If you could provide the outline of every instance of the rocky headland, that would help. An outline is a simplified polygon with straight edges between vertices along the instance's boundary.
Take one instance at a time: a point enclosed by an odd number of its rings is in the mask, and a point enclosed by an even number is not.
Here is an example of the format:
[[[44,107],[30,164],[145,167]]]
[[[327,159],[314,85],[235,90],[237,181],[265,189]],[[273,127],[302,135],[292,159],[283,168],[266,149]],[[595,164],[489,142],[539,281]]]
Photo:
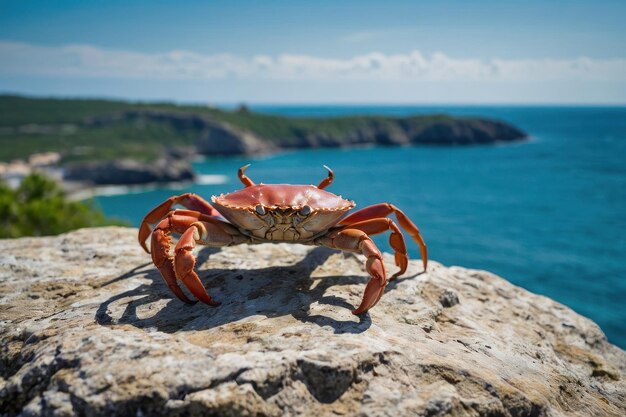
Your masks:
[[[307,123],[298,123],[300,119],[291,119],[292,124],[283,132],[272,134],[261,129],[254,129],[254,123],[240,123],[251,127],[241,127],[232,122],[219,121],[212,117],[201,117],[197,115],[179,112],[148,109],[133,110],[87,121],[89,125],[104,126],[110,123],[133,122],[167,122],[180,129],[197,129],[201,132],[195,143],[198,154],[210,156],[221,155],[253,155],[273,152],[282,149],[301,149],[327,147],[344,147],[369,145],[388,146],[417,145],[438,145],[443,146],[485,144],[516,141],[526,139],[527,134],[511,124],[500,121],[478,118],[457,118],[444,115],[401,117],[381,117],[377,116],[343,117],[312,120],[307,118]],[[245,119],[265,116],[247,111],[240,118]]]
[[[161,158],[155,161],[148,163],[125,159],[106,161],[93,161],[74,164],[65,168],[63,178],[67,181],[73,181],[85,183],[89,185],[121,185],[191,181],[195,178],[195,174],[190,164],[185,160],[169,158]]]
[[[50,171],[61,167],[67,181],[82,181],[88,185],[127,185],[189,180],[193,173],[190,161],[200,155],[211,157],[267,154],[286,149],[330,148],[360,146],[410,146],[415,145],[448,146],[503,143],[527,139],[527,133],[506,122],[475,117],[455,117],[444,115],[419,115],[404,117],[393,117],[372,115],[318,118],[289,117],[253,112],[244,106],[234,111],[205,106],[186,106],[163,103],[137,103],[97,100],[42,99],[0,95],[0,109],[18,109],[0,117],[0,162],[0,178],[20,177],[24,171],[34,168],[27,162],[35,153],[48,152],[60,156]]]
[[[272,244],[199,250],[197,265],[202,281],[222,306],[186,305],[174,298],[147,256],[137,245],[135,228],[85,229],[55,237],[0,240],[0,416],[49,416],[301,416],[624,416],[626,411],[626,352],[609,343],[596,324],[549,298],[530,293],[488,272],[431,263],[428,273],[421,274],[419,262],[411,261],[407,275],[390,284],[377,307],[359,318],[349,312],[360,301],[367,277],[361,256],[296,245]],[[393,273],[393,256],[384,256]]]

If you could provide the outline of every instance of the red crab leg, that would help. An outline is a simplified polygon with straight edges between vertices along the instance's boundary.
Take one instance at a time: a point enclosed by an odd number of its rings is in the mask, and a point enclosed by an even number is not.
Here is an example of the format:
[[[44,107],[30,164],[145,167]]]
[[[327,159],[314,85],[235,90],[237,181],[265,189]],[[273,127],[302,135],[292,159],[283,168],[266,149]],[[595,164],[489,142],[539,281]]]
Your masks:
[[[333,248],[353,252],[359,252],[366,256],[366,270],[370,274],[371,278],[366,287],[362,301],[358,308],[352,311],[353,314],[357,315],[365,312],[374,306],[379,301],[383,294],[387,283],[385,267],[381,253],[372,240],[363,231],[348,228],[317,239],[316,243]]]
[[[247,187],[254,186],[255,184],[252,180],[245,175],[245,170],[251,165],[249,164],[242,167],[238,170],[238,177],[243,184]]]
[[[328,177],[321,181],[317,187],[319,189],[323,189],[330,185],[333,182],[334,178],[334,174],[333,172],[328,166],[324,165],[324,168],[328,170]]]
[[[369,236],[382,233],[391,230],[389,241],[390,246],[394,249],[395,264],[400,268],[389,280],[393,280],[405,272],[408,266],[408,256],[405,241],[402,233],[396,224],[390,218],[380,218],[376,219],[372,219],[357,223],[349,224],[351,225],[344,227],[346,228],[359,230],[364,232]]]
[[[219,305],[219,303],[212,299],[206,290],[200,279],[194,270],[195,262],[195,257],[192,252],[196,242],[199,239],[197,227],[191,227],[185,231],[176,245],[174,261],[177,275],[194,296],[204,303],[213,306]]]
[[[391,213],[395,213],[397,219],[401,227],[405,229],[411,236],[415,242],[419,245],[424,271],[426,271],[428,262],[427,247],[422,237],[418,228],[400,209],[393,205],[388,203],[382,203],[370,206],[357,211],[349,215],[340,221],[338,225],[349,225],[362,222],[368,220],[378,218],[384,218],[390,215]]]
[[[228,229],[235,229],[226,223],[218,224],[213,221],[199,221],[192,224],[181,236],[175,248],[174,263],[176,275],[197,298],[204,303],[213,306],[219,305],[219,303],[211,298],[194,269],[195,265],[196,259],[192,252],[197,242],[203,243],[213,246],[226,246],[232,243],[236,243],[245,238],[236,239],[230,234]],[[234,236],[242,236],[238,234]]]
[[[160,222],[152,233],[151,250],[152,258],[168,286],[179,299],[187,303],[196,303],[186,296],[178,285],[175,267],[175,257],[170,256],[171,240],[171,231],[186,234],[189,230],[196,230],[196,226],[199,222],[205,233],[202,243],[213,246],[224,246],[243,239],[234,237],[239,234],[231,225],[222,221],[194,211],[184,210],[177,210],[169,213],[167,217]],[[181,279],[194,295],[204,302],[211,304],[202,284],[199,284],[203,291],[198,291],[198,283],[191,278]]]
[[[197,221],[199,216],[191,216],[177,215],[171,211],[171,215],[161,221],[156,227],[152,233],[151,246],[151,254],[154,264],[159,270],[166,283],[172,292],[183,302],[191,304],[196,303],[186,296],[178,285],[173,265],[173,258],[170,254],[171,242],[171,231],[181,232],[188,228],[191,224]]]
[[[146,252],[149,252],[146,244],[146,240],[151,232],[150,224],[156,223],[167,215],[176,204],[180,205],[188,209],[193,210],[211,216],[221,216],[218,211],[211,206],[208,202],[198,195],[190,193],[186,193],[178,196],[173,196],[156,207],[145,216],[140,226],[138,236],[139,243]]]

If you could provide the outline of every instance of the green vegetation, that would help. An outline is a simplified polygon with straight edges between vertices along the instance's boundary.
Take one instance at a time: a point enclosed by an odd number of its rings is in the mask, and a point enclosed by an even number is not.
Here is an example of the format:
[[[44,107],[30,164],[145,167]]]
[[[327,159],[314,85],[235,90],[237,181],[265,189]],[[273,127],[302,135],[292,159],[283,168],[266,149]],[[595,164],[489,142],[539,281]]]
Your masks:
[[[149,103],[100,100],[30,98],[14,96],[0,96],[0,162],[18,158],[26,158],[35,152],[56,151],[62,154],[62,163],[85,160],[103,160],[123,157],[147,161],[157,158],[167,146],[192,146],[203,130],[201,126],[176,122],[176,116],[191,116],[223,122],[252,131],[265,140],[277,142],[284,146],[297,143],[298,139],[311,132],[339,136],[374,124],[383,125],[398,121],[393,118],[378,116],[341,117],[331,118],[294,118],[243,111],[228,111],[205,106],[181,106],[168,103]],[[167,112],[175,117],[161,119],[134,117],[112,117],[126,112],[144,110]],[[417,116],[405,119],[412,123],[425,125],[434,121],[455,121],[449,116]],[[103,120],[99,123],[88,123],[95,118]]]
[[[18,158],[26,159],[31,154],[40,152],[55,151],[61,153],[63,163],[82,160],[106,160],[124,157],[139,160],[152,160],[161,155],[165,146],[192,145],[200,132],[192,129],[180,129],[167,122],[120,120],[103,125],[90,125],[86,123],[90,118],[114,115],[126,110],[141,108],[171,108],[171,105],[147,105],[122,102],[99,100],[51,99],[36,99],[13,96],[0,96],[0,161],[8,161]]]
[[[40,174],[31,174],[24,179],[18,189],[13,190],[0,181],[0,238],[14,238],[24,236],[54,235],[78,228],[118,224],[122,224],[115,221],[107,220],[101,212],[89,203],[68,201],[63,192],[55,182]]]

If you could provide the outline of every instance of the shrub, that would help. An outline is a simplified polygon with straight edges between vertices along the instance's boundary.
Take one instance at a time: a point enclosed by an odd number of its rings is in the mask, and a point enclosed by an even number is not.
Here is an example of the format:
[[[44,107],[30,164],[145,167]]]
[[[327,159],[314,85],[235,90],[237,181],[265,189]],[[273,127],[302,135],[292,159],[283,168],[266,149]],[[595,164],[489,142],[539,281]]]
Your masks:
[[[88,202],[69,201],[63,191],[56,182],[39,173],[34,173],[24,178],[24,179],[18,188],[14,190],[4,183],[0,181],[0,238],[14,238],[24,236],[31,236],[54,235],[78,228],[120,224],[120,222],[107,219],[101,211]]]

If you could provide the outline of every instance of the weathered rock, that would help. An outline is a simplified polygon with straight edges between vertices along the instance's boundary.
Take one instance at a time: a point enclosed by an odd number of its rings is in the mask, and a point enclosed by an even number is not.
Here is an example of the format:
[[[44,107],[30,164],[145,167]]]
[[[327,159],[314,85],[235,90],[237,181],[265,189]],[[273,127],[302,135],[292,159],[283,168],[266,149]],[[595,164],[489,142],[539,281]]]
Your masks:
[[[211,123],[207,122],[204,133],[196,142],[196,146],[198,153],[208,155],[236,155],[245,154],[249,155],[266,153],[277,149],[269,142],[264,141],[249,131],[232,126],[226,123],[221,123],[215,122]]]
[[[97,161],[74,164],[65,168],[64,176],[65,180],[82,182],[95,185],[124,185],[189,181],[194,179],[195,175],[190,163],[178,158],[163,158],[156,161],[145,163],[133,160],[105,161]]]
[[[299,415],[476,416],[624,416],[626,409],[626,353],[608,342],[596,324],[548,298],[529,293],[490,273],[431,263],[428,274],[419,274],[419,262],[411,262],[407,275],[390,284],[380,303],[362,318],[349,313],[360,300],[367,279],[361,256],[296,245],[237,246],[220,250],[200,249],[198,266],[202,280],[222,305],[216,309],[198,304],[190,306],[174,299],[146,254],[137,246],[135,229],[103,228],[82,230],[59,237],[0,240],[0,414],[32,416],[199,415],[292,416]],[[385,255],[390,270],[393,256]]]

